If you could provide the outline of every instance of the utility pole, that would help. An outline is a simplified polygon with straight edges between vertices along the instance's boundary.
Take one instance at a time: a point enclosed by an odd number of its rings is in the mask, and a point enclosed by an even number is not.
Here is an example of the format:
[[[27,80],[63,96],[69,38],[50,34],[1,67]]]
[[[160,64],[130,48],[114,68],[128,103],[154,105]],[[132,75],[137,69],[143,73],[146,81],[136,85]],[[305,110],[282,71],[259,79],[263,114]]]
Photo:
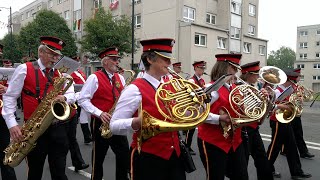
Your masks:
[[[9,17],[9,21],[8,28],[11,28],[9,29],[10,35],[10,55],[9,59],[12,60],[13,50],[13,35],[11,34],[13,34],[12,30],[13,32],[12,27],[12,10],[11,5],[9,8],[5,7],[0,7],[1,10],[1,8],[9,10],[10,14]]]
[[[135,45],[134,36],[134,31],[135,23],[134,8],[135,3],[134,1],[136,0],[132,0],[132,54],[131,65],[131,69],[134,70],[134,45],[135,47],[134,43]]]

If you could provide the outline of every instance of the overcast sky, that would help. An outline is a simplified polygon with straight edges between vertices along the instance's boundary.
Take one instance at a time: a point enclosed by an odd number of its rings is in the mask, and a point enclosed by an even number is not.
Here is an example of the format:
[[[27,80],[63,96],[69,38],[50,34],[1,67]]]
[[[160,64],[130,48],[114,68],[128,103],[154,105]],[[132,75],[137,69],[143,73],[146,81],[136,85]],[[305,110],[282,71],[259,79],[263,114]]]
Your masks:
[[[320,0],[305,0],[301,1],[285,0],[260,0],[259,9],[259,16],[258,37],[264,39],[268,40],[268,52],[279,49],[282,46],[286,46],[292,48],[295,52],[296,48],[296,36],[297,26],[302,26],[309,25],[320,24],[319,11],[320,4]],[[18,11],[19,9],[34,1],[32,0],[1,0],[0,7],[8,7],[12,6],[12,12]],[[1,9],[0,14],[0,40],[7,33],[7,29],[5,24],[7,24],[7,18],[9,15],[9,10]]]

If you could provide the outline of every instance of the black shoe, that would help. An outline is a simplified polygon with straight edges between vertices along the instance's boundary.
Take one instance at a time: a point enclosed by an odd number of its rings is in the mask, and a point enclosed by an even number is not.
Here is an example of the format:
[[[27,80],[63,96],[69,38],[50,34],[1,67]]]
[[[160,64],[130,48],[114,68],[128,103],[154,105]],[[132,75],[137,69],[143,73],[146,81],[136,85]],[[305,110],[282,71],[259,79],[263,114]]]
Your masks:
[[[286,156],[286,154],[284,152],[280,152],[280,155]]]
[[[191,155],[196,155],[196,154],[190,147],[189,151]]]
[[[302,158],[310,159],[316,156],[312,154],[311,155],[308,151],[307,153],[303,154],[300,155],[301,159]]]
[[[84,163],[79,166],[75,166],[75,172],[79,172],[77,171],[81,170],[85,169],[89,167],[89,164],[86,164]]]
[[[281,173],[279,172],[274,171],[276,172],[272,172],[274,178],[281,178]]]
[[[298,180],[299,180],[312,177],[312,175],[308,173],[304,173],[304,172],[298,175],[292,176],[291,175],[291,179]]]
[[[90,137],[89,137],[84,140],[84,144],[88,144],[92,142],[92,138]]]

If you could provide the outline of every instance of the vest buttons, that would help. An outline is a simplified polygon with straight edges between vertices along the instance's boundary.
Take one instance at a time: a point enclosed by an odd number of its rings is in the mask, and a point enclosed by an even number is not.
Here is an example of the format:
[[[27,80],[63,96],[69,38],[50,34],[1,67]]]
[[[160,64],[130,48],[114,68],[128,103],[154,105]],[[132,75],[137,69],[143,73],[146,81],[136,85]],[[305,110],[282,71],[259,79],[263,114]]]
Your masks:
[[[174,146],[171,146],[171,149],[174,149]]]

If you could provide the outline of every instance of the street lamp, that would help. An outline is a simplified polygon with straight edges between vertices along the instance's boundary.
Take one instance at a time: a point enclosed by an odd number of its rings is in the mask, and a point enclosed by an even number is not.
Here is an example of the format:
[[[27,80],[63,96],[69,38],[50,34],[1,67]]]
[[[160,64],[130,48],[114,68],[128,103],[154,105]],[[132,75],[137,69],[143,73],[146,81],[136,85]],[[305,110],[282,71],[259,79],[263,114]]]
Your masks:
[[[12,60],[13,51],[12,53],[13,42],[13,37],[12,33],[13,35],[12,22],[12,12],[11,5],[9,8],[5,7],[0,7],[0,12],[2,8],[3,9],[6,9],[10,11],[9,27],[10,29],[10,42],[11,40],[10,44],[11,42],[10,51],[10,59]]]

